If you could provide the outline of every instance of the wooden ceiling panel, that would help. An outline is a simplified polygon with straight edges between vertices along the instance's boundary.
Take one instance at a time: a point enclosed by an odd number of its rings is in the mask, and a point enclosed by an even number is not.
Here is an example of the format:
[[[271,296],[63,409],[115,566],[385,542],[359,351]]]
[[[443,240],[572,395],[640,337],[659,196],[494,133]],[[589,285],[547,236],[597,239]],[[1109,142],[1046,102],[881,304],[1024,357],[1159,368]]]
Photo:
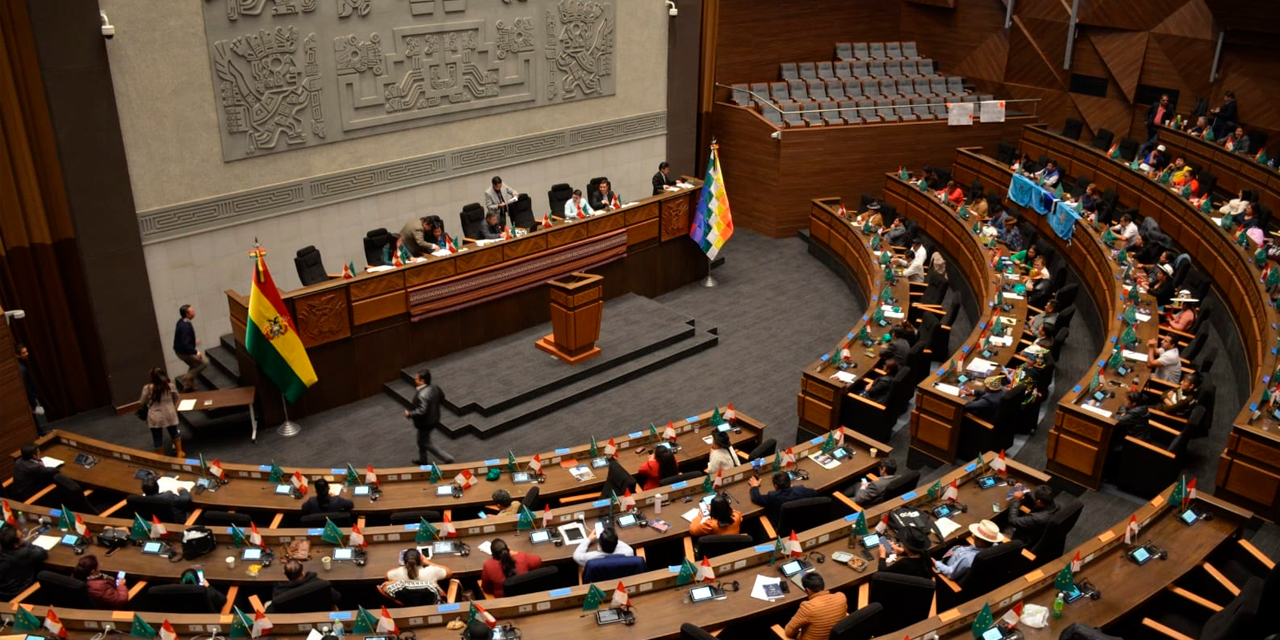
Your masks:
[[[1070,0],[1016,0],[1016,14],[1025,18],[1031,18],[1066,23],[1070,18]]]
[[[1182,80],[1182,74],[1177,65],[1167,56],[1157,40],[1153,37],[1148,40],[1140,78],[1140,82],[1145,85],[1176,89],[1182,94],[1179,100],[1181,108],[1188,109],[1193,104],[1197,96],[1189,95],[1193,92]],[[1189,98],[1191,102],[1185,102]]]
[[[1159,24],[1169,15],[1179,10],[1183,4],[1191,0],[1092,0],[1086,5],[1083,1],[1078,18],[1079,24],[1115,28],[1134,31],[1147,31]]]
[[[967,78],[998,81],[1004,81],[1009,49],[1009,32],[1001,29],[989,34],[980,45],[973,49],[967,57],[959,64],[955,68],[954,72]]]
[[[1091,28],[1088,32],[1088,37],[1094,46],[1121,90],[1129,101],[1133,100],[1143,67],[1143,62],[1147,46],[1148,34],[1144,32]]]
[[[1160,23],[1150,31],[1155,33],[1214,41],[1216,41],[1218,30],[1213,15],[1203,0],[1188,0],[1182,7],[1170,14]]]
[[[1131,118],[1131,104],[1125,101],[1069,93],[1070,98],[1090,127],[1095,131],[1104,128],[1122,135],[1126,134],[1129,130]]]
[[[1209,78],[1216,44],[1212,41],[1153,33],[1151,40],[1169,61],[1178,74],[1181,84],[1178,89],[1184,93],[1180,101],[1187,105],[1193,104],[1195,99],[1201,96],[1207,96],[1212,87]]]
[[[1219,27],[1226,29],[1251,31],[1274,34],[1280,34],[1280,13],[1274,0],[1204,0]]]
[[[1068,23],[1028,18],[1016,18],[1017,21],[1034,44],[1051,71],[1058,79],[1064,88],[1069,78],[1069,72],[1062,68],[1066,50],[1066,39],[1068,31]],[[1012,64],[1012,59],[1026,53],[1013,50],[1011,45],[1010,58]]]

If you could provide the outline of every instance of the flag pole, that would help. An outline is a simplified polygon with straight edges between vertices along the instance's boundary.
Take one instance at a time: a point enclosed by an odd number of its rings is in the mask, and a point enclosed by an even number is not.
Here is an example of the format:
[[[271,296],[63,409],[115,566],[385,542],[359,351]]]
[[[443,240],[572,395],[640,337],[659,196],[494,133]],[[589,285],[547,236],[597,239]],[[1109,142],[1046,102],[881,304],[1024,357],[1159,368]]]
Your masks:
[[[717,286],[717,281],[713,278],[711,274],[712,264],[713,260],[710,258],[708,258],[707,263],[707,274],[705,279],[702,283],[703,286],[709,288]]]
[[[301,431],[301,426],[297,423],[290,420],[288,413],[288,402],[282,391],[281,393],[282,405],[285,416],[285,421],[278,427],[277,432],[281,437],[292,437],[298,435]]]

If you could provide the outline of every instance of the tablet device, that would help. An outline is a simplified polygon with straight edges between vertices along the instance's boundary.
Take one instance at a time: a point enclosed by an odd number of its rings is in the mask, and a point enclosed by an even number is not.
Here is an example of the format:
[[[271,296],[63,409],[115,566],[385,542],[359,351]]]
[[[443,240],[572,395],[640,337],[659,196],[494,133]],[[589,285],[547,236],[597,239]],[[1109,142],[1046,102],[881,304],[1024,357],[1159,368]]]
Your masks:
[[[531,478],[529,473],[525,472],[517,472],[512,474],[512,483],[527,483],[531,482]]]
[[[805,563],[800,560],[792,560],[782,565],[780,569],[783,575],[789,578],[803,571],[807,568]]]
[[[881,544],[881,540],[879,534],[870,534],[862,537],[862,544],[864,548],[873,549]]]
[[[1280,409],[1276,409],[1272,414],[1274,419],[1280,420]]]
[[[77,534],[64,534],[60,540],[60,544],[68,546],[76,546],[80,540],[80,536]]]
[[[349,548],[337,548],[333,550],[332,557],[335,560],[351,560],[353,557],[353,549]]]
[[[932,509],[933,517],[940,518],[947,517],[959,511],[958,509],[951,505],[947,504],[942,504]]]
[[[1096,401],[1101,402],[1107,398],[1105,391],[1098,391],[1094,393],[1093,397]]]
[[[996,626],[985,631],[981,637],[981,640],[1003,640],[1004,634],[1001,628]]]
[[[417,549],[422,557],[428,560],[432,558],[433,554],[433,550],[431,546],[418,546]]]
[[[695,603],[713,599],[717,596],[712,586],[701,586],[690,589],[690,600]]]
[[[728,432],[732,430],[732,426],[726,422],[721,424],[717,426],[718,431],[723,432]]]
[[[290,495],[292,491],[291,485],[287,484],[280,484],[276,486],[274,492],[277,495]]]
[[[985,476],[977,479],[977,484],[980,489],[987,489],[996,486],[998,479],[994,476]]]
[[[1116,368],[1116,373],[1121,376],[1127,376],[1131,371],[1130,369],[1124,366],[1120,366]]]
[[[90,456],[86,454],[80,453],[82,454],[77,454],[74,460],[75,463],[85,467],[89,467],[93,466],[96,462],[96,460]]]
[[[249,561],[254,561],[262,559],[262,548],[246,548],[242,550],[242,560]]]
[[[1064,591],[1064,596],[1065,602],[1070,603],[1080,599],[1084,594],[1077,584],[1073,583],[1069,589]]]
[[[621,622],[623,619],[619,610],[611,608],[609,609],[596,610],[596,616],[597,624],[601,625]]]
[[[138,480],[142,480],[155,475],[154,472],[147,469],[139,469],[135,474],[134,478]]]
[[[600,468],[608,466],[608,457],[598,457],[594,458],[590,461],[590,466],[593,468]]]
[[[353,488],[353,496],[367,496],[370,494],[371,488],[366,485],[361,485]]]
[[[163,546],[161,542],[147,542],[143,544],[142,553],[146,554],[157,555],[161,553]]]
[[[531,532],[530,541],[533,544],[539,544],[547,542],[551,540],[551,534],[549,530],[543,529]]]
[[[1144,546],[1140,546],[1131,550],[1126,554],[1131,560],[1140,565],[1147,563],[1154,555]]]
[[[457,545],[452,541],[437,541],[432,544],[434,554],[438,555],[443,554],[454,554],[458,553]]]
[[[206,478],[198,478],[196,481],[196,485],[208,488],[209,486],[209,480]]]
[[[448,497],[453,495],[452,485],[438,485],[435,492],[436,496],[441,497]]]
[[[1179,516],[1179,520],[1188,525],[1194,524],[1200,517],[1200,515],[1191,509],[1188,509]]]
[[[616,527],[623,528],[634,526],[637,522],[637,517],[633,514],[626,514],[619,516],[615,520]]]
[[[842,460],[847,457],[851,455],[850,451],[844,447],[840,447],[833,450],[830,454],[837,460]]]
[[[558,528],[566,544],[577,544],[586,537],[585,528],[579,523],[572,523]]]

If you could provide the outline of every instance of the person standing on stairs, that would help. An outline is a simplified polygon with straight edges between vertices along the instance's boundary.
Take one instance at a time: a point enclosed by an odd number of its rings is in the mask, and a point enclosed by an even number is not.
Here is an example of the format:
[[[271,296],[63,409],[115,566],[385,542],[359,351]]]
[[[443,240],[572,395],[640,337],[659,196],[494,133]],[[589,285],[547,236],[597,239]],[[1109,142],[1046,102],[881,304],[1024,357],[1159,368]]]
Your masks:
[[[196,378],[207,366],[207,362],[198,348],[200,341],[197,339],[192,321],[195,316],[195,308],[191,305],[182,305],[179,310],[181,318],[176,322],[173,346],[174,352],[189,368],[186,374],[177,379],[183,383],[182,391],[191,392],[196,390]]]
[[[151,432],[155,453],[164,454],[163,430],[167,429],[174,446],[176,457],[185,457],[182,445],[181,433],[179,429],[177,408],[180,396],[174,385],[163,370],[159,367],[151,369],[150,382],[143,387],[140,402],[146,411],[146,421]]]

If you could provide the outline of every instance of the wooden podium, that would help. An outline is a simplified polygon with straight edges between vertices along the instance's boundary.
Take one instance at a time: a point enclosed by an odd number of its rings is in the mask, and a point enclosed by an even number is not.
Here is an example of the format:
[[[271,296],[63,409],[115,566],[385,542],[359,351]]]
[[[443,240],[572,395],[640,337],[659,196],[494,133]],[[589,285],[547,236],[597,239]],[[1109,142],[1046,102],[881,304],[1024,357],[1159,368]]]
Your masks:
[[[549,282],[550,309],[553,333],[534,342],[537,347],[569,364],[577,364],[598,355],[602,351],[594,344],[599,338],[603,307],[602,284],[603,276],[577,272]]]

